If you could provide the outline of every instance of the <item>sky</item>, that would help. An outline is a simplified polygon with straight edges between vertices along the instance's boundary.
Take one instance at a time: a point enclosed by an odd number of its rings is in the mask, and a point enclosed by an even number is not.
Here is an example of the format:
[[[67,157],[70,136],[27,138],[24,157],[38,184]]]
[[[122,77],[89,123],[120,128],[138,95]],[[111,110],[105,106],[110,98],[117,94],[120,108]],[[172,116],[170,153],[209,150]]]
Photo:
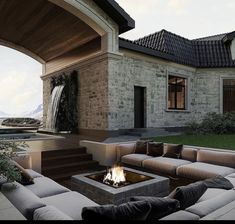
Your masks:
[[[154,33],[163,29],[170,31],[186,38],[191,39],[218,34],[235,31],[235,0],[116,0],[136,22],[136,27],[135,29],[124,34],[122,37],[133,40],[143,37],[149,34]]]
[[[26,56],[26,55],[12,49],[0,46],[0,111],[4,112],[8,114],[19,115],[25,112],[35,110],[42,102],[42,81],[40,77],[42,73],[42,65],[30,57]]]
[[[158,31],[165,29],[189,39],[191,39],[223,33],[235,31],[235,0],[116,0],[136,22],[136,28],[120,36],[129,39],[134,40]],[[3,47],[0,47],[0,111],[12,114],[19,114],[36,109],[37,106],[42,103],[42,82],[40,78],[42,71],[41,64],[27,56],[14,50]]]

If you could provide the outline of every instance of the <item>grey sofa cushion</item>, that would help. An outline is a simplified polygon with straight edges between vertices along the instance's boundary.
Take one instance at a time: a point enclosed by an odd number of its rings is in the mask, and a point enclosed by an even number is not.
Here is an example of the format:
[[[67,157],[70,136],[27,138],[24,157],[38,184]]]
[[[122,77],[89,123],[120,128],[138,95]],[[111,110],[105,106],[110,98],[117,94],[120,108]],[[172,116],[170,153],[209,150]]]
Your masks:
[[[178,187],[167,197],[178,200],[180,203],[180,209],[184,210],[185,209],[195,204],[201,197],[206,191],[207,189],[206,185],[203,182],[199,181],[201,182],[197,182],[184,186]]]
[[[210,150],[199,150],[199,151],[197,154],[197,162],[209,163],[212,164],[228,167],[235,168],[235,153],[231,152],[214,151]]]
[[[38,173],[33,170],[29,169],[26,169],[26,170],[30,175],[31,176],[34,178],[39,178],[44,176]]]
[[[120,162],[123,156],[130,154],[133,154],[135,150],[135,145],[137,144],[133,143],[122,143],[124,144],[120,144],[116,146],[117,154],[117,162]]]
[[[198,162],[196,162],[191,164],[180,166],[177,170],[177,174],[178,176],[187,178],[195,180],[202,180],[214,177],[219,175],[224,176],[226,176],[234,172],[234,169],[232,168],[221,166],[204,163]]]
[[[232,189],[233,187],[232,183],[227,179],[225,177],[221,176],[216,176],[216,177],[208,179],[202,182],[209,188],[216,188],[228,190]]]
[[[195,148],[192,148],[184,147],[181,153],[181,157],[183,160],[187,160],[192,162],[196,162],[197,158],[197,153],[199,150]]]
[[[82,220],[81,214],[84,207],[88,207],[99,206],[96,203],[84,196],[76,192],[69,192],[65,193],[49,197],[41,199],[47,205],[51,205],[55,207],[70,217],[74,220]]]
[[[68,216],[53,206],[48,206],[37,209],[34,213],[33,220],[38,221],[59,221],[68,220],[72,220],[72,218]]]
[[[231,174],[225,177],[227,179],[232,183],[235,188],[235,173],[234,173],[232,174]]]
[[[169,198],[152,197],[142,196],[138,196],[130,198],[130,201],[145,201],[149,202],[151,206],[151,210],[149,216],[148,214],[147,220],[154,221],[154,220],[156,221],[163,217],[164,217],[174,212],[178,211],[180,207],[180,203],[177,200]]]
[[[165,144],[164,147],[164,152],[163,157],[172,158],[179,159],[181,158],[181,154],[183,149],[183,145],[181,144]]]
[[[217,210],[213,212],[201,219],[202,220],[235,220],[235,201],[232,202]]]
[[[36,195],[41,198],[52,196],[57,194],[66,193],[64,192],[69,192],[70,190],[58,184],[52,180],[48,178],[44,177],[40,177],[42,178],[36,178],[34,179],[34,183],[33,185],[25,186],[26,188],[30,190]]]
[[[128,221],[126,220],[135,221],[146,221],[151,209],[151,206],[149,202],[145,201],[137,201],[135,202],[130,202],[119,205],[118,206],[114,205],[108,205],[92,207],[84,207],[82,213],[82,218],[86,221],[94,221],[98,223],[100,222],[98,221]]]
[[[159,220],[167,221],[182,220],[182,221],[185,220],[195,220],[195,221],[200,219],[200,217],[199,216],[186,211],[180,210],[182,211],[179,211],[170,215],[167,216]]]
[[[178,159],[163,157],[157,157],[155,158],[147,159],[143,161],[143,167],[147,169],[153,170],[159,172],[174,176],[176,175],[176,169],[180,166],[187,164],[191,164],[191,162],[189,161]]]
[[[142,167],[142,164],[144,160],[152,158],[152,157],[147,155],[141,154],[129,154],[131,155],[127,155],[123,156],[121,162],[122,160],[122,164],[123,163],[135,166]]]
[[[15,207],[29,220],[32,220],[33,218],[33,214],[36,209],[46,206],[44,202],[29,190],[25,187],[18,183],[8,183],[3,185],[1,190],[2,192]]]
[[[197,203],[211,199],[227,191],[228,190],[214,188],[210,188],[206,190],[206,191],[202,196],[197,202]]]
[[[221,194],[216,197],[210,199],[196,204],[186,209],[186,211],[190,212],[199,216],[200,216],[200,218],[204,217],[213,212],[221,208],[235,200],[235,191],[233,190],[227,190],[227,191]]]

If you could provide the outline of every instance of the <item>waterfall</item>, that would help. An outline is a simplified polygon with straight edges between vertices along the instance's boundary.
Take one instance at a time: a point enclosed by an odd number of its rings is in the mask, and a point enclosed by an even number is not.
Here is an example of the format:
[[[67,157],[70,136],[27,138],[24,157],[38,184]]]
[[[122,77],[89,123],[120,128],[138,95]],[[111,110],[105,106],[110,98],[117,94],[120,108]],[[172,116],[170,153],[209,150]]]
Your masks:
[[[56,124],[58,113],[61,96],[65,86],[63,85],[59,85],[61,86],[56,86],[53,90],[51,97],[51,98],[48,109],[47,115],[46,126],[46,130],[54,132],[56,131]]]

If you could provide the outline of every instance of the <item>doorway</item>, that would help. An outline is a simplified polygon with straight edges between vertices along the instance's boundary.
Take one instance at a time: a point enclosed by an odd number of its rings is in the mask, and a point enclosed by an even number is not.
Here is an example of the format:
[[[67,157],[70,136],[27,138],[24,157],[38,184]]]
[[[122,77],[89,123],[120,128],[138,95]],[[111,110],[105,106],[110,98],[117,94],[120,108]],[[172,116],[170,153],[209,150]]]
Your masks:
[[[135,121],[134,127],[137,128],[144,128],[146,127],[145,123],[146,117],[145,108],[145,102],[146,88],[144,87],[135,86],[134,89],[134,123]]]

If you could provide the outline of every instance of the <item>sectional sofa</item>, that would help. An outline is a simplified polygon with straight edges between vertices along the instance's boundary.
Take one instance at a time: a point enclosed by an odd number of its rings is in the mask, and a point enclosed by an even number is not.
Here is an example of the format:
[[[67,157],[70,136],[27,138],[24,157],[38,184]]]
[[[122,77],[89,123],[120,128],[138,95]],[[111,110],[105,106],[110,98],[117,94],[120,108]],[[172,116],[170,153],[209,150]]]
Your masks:
[[[124,165],[166,176],[173,180],[187,179],[189,183],[214,177],[221,175],[230,181],[233,185],[234,189],[228,190],[213,188],[209,188],[197,202],[196,204],[184,210],[179,211],[161,219],[164,220],[235,220],[235,157],[235,153],[231,152],[206,149],[199,149],[192,147],[183,147],[180,159],[169,158],[165,157],[154,157],[143,154],[136,154],[135,152],[136,142],[128,143],[116,145],[117,153],[117,162],[121,163]],[[164,144],[164,151],[166,151],[167,144]]]
[[[132,142],[133,143],[120,144],[116,146],[117,152],[117,161],[122,163],[124,165],[129,166],[163,175],[169,177],[173,179],[177,179],[183,178],[194,181],[201,180],[214,177],[220,175],[225,177],[235,173],[235,153],[231,152],[214,150],[199,149],[191,147],[186,147],[184,146],[179,159],[159,156],[160,157],[153,157],[146,154],[139,154],[135,153],[136,143]],[[167,146],[173,144],[164,144],[164,151],[166,151]]]
[[[26,186],[24,186],[19,183],[4,183],[0,184],[1,191],[16,208],[24,215],[26,219],[31,220],[82,220],[81,214],[83,207],[95,206],[99,205],[94,202],[88,198],[76,192],[71,191],[50,179],[30,169],[25,169],[34,179],[34,184]],[[30,157],[27,155],[21,156],[16,161],[25,168],[30,168]]]
[[[93,201],[79,193],[71,191],[48,178],[30,169],[26,169],[34,179],[34,184],[32,185],[24,186],[18,183],[12,183],[14,184],[6,183],[1,185],[1,191],[16,208],[29,220],[82,220],[81,214],[84,207],[100,206]],[[179,211],[161,219],[163,220],[215,220],[224,219],[235,220],[235,190],[214,189],[209,188],[197,202],[196,204],[184,210]],[[131,152],[132,145],[128,144],[126,145],[119,145],[119,155],[121,160],[128,155],[127,151]],[[235,172],[234,172],[225,177],[235,186]],[[188,150],[184,150],[184,158],[191,158],[194,151]],[[27,163],[20,163],[26,167]],[[184,165],[192,164],[191,162]]]

